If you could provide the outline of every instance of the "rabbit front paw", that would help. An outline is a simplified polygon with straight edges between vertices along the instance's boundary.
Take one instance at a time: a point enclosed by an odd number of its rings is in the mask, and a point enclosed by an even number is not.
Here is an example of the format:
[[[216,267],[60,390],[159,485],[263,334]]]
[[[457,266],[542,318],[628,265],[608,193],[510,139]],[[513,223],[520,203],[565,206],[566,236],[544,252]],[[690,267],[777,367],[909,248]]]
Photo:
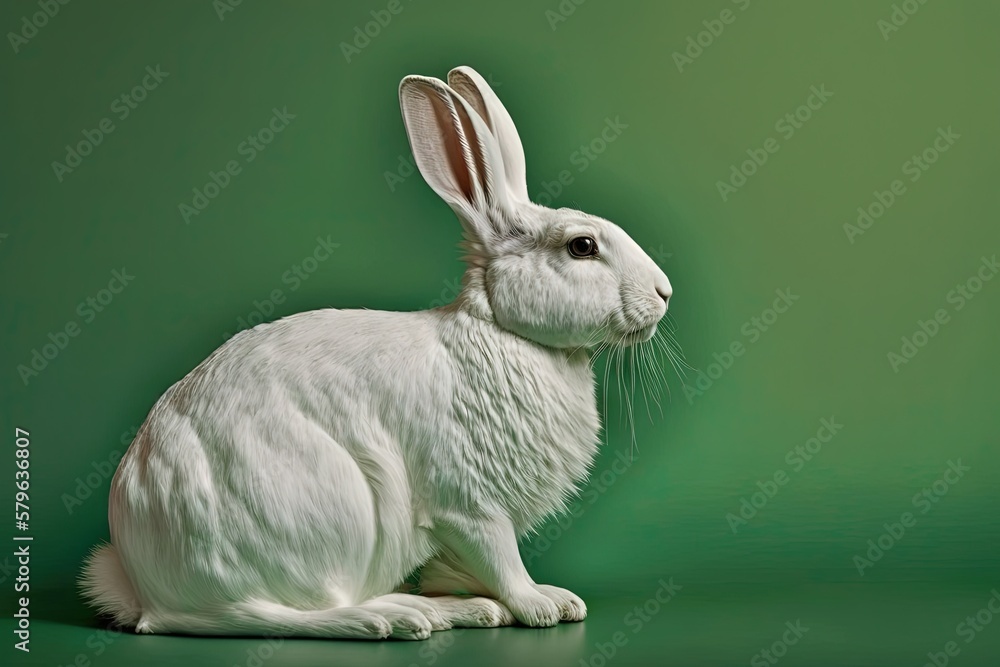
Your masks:
[[[512,597],[501,600],[520,623],[530,627],[550,627],[560,623],[561,611],[558,605],[546,595],[534,589],[527,589]]]
[[[570,591],[559,587],[548,585],[536,584],[534,588],[555,603],[559,610],[560,614],[560,621],[576,622],[584,620],[587,615],[587,609],[586,605],[582,599]]]

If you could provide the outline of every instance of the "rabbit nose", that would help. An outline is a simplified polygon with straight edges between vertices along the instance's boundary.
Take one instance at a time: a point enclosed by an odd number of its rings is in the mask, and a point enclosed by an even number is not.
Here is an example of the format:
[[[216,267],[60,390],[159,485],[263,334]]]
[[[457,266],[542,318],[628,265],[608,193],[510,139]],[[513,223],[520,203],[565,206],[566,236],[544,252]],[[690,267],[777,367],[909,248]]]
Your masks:
[[[672,294],[672,287],[670,281],[666,275],[659,267],[654,264],[654,270],[652,274],[654,289],[657,294],[663,301],[666,307]]]
[[[666,276],[661,274],[660,278],[655,281],[655,290],[659,297],[663,299],[665,306],[669,301],[669,299],[672,295],[672,286]]]

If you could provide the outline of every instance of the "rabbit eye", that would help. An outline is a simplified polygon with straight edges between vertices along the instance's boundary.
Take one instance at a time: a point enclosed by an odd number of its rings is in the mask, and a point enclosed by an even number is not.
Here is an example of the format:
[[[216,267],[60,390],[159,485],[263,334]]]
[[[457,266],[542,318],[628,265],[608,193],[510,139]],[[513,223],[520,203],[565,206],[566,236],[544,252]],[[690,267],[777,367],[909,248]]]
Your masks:
[[[572,239],[568,244],[568,249],[570,254],[574,257],[579,258],[583,258],[596,256],[598,251],[596,241],[590,237],[582,236]]]

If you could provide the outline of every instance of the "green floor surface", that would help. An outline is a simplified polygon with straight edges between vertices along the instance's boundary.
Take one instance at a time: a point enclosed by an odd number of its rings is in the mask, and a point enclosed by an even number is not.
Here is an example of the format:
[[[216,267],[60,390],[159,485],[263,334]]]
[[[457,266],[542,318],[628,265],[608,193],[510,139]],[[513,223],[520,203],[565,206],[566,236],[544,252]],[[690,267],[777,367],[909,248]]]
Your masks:
[[[586,622],[547,629],[512,628],[440,631],[424,642],[385,641],[377,642],[290,639],[282,640],[139,636],[101,629],[74,599],[45,594],[31,627],[30,655],[13,651],[15,665],[138,666],[212,665],[244,667],[326,665],[406,666],[499,665],[643,666],[752,665],[865,666],[884,667],[933,665],[929,652],[940,666],[995,667],[1000,664],[1000,613],[994,623],[987,606],[992,594],[990,586],[946,586],[920,583],[807,585],[794,588],[688,584],[663,606],[642,597],[589,599],[590,615]],[[5,619],[3,636],[10,638],[11,619]],[[1000,609],[1000,594],[993,607]]]

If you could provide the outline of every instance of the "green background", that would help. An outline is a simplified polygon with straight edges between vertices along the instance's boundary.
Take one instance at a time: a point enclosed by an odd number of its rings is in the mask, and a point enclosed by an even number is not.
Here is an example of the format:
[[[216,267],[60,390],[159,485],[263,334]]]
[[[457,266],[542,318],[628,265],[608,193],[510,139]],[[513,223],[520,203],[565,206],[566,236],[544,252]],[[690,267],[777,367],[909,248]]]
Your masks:
[[[958,641],[957,665],[996,664],[1000,655],[1000,618],[965,643],[956,626],[983,608],[1000,579],[997,376],[1000,281],[990,281],[959,311],[946,296],[1000,250],[996,190],[1000,108],[996,3],[929,0],[886,40],[877,23],[893,14],[891,2],[562,2],[487,3],[411,0],[349,62],[342,49],[388,2],[244,2],[220,16],[211,2],[70,2],[15,53],[9,42],[0,48],[2,179],[0,258],[4,478],[14,478],[14,426],[32,433],[31,656],[12,649],[13,547],[1,551],[5,653],[18,664],[254,664],[254,650],[274,664],[602,664],[601,646],[622,630],[627,640],[607,664],[748,664],[798,619],[810,630],[781,660],[788,664],[922,664],[949,641]],[[703,371],[700,394],[688,393],[663,359],[672,394],[650,420],[640,398],[635,423],[636,457],[623,473],[606,472],[632,445],[615,379],[609,383],[607,445],[573,514],[551,523],[522,549],[536,580],[568,587],[587,599],[592,615],[582,624],[547,630],[505,629],[436,634],[426,644],[286,641],[270,656],[260,641],[105,635],[74,594],[74,579],[88,547],[107,537],[107,464],[161,393],[212,351],[277,288],[284,298],[268,319],[325,306],[412,310],[451,300],[460,274],[458,222],[416,173],[397,180],[409,153],[395,95],[400,78],[411,73],[439,76],[465,63],[489,77],[520,128],[533,196],[569,172],[555,205],[575,207],[616,220],[659,261],[675,287],[670,309],[690,365]],[[243,169],[188,225],[177,208],[234,158]],[[51,166],[107,116],[116,128],[60,183]],[[907,190],[852,244],[843,228],[897,178]],[[950,320],[896,373],[886,358],[942,307]],[[717,184],[771,136],[780,148],[724,202]],[[26,385],[17,370],[71,321],[80,333]],[[249,164],[237,147],[284,107],[296,118]],[[911,500],[958,459],[970,470],[924,515]],[[136,278],[90,322],[76,310],[123,267]],[[908,510],[917,522],[861,575],[855,560]],[[735,533],[727,517],[780,470],[789,480]],[[625,616],[671,578],[684,588],[635,633]],[[903,163],[932,145],[940,126],[961,137],[913,183]],[[110,107],[157,65],[170,74],[123,120]],[[824,417],[844,426],[800,471],[785,456],[815,435]],[[808,100],[813,85],[834,94],[788,139],[774,125]],[[788,289],[800,299],[753,342],[743,331],[773,303],[777,289]],[[283,276],[315,251],[318,236],[340,246],[295,288]],[[674,60],[725,8],[734,19],[681,69]],[[597,139],[609,118],[628,125],[594,160],[581,162],[579,148]],[[0,6],[0,29],[17,32],[37,3],[21,0]],[[737,340],[746,350],[724,370],[711,364]],[[13,484],[4,482],[3,506],[13,505]]]

